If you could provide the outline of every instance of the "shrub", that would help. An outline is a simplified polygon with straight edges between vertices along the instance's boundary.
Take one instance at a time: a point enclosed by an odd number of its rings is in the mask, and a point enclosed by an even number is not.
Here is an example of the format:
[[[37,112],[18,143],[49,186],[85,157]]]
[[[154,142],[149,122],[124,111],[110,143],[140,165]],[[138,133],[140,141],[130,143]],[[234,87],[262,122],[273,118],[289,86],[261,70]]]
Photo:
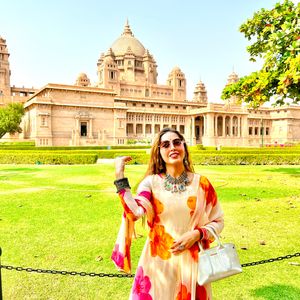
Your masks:
[[[150,145],[151,141],[147,139],[141,139],[143,140],[137,139],[128,139],[127,142],[128,145],[141,144],[146,144]]]
[[[31,151],[38,150],[47,151],[51,150],[56,151],[60,151],[64,150],[69,151],[74,150],[78,151],[80,150],[84,151],[95,150],[99,150],[120,149],[147,149],[151,147],[150,145],[128,145],[106,146],[75,146],[49,147],[35,147],[34,145],[30,144],[26,145],[22,144],[18,145],[18,144],[11,145],[13,144],[8,144],[2,145],[0,142],[0,150],[33,150]]]
[[[197,144],[196,147],[197,150],[205,150],[204,146],[201,144]]]
[[[94,164],[97,160],[97,155],[93,154],[70,154],[36,153],[0,153],[0,163],[3,164]]]
[[[124,155],[130,155],[132,158],[131,164],[148,164],[150,156],[144,149],[116,149],[112,150],[100,150],[96,151],[92,150],[64,150],[58,151],[50,150],[46,151],[20,150],[0,150],[0,163],[12,163],[19,164],[23,163],[34,164],[39,162],[45,164],[92,164],[96,162],[98,158],[113,158]],[[237,153],[234,151],[195,151],[191,151],[191,157],[194,164],[207,165],[280,165],[284,164],[291,165],[300,165],[300,151],[265,151],[261,152],[257,150],[251,152]]]
[[[192,160],[194,164],[207,165],[285,165],[283,164],[290,165],[300,165],[300,155],[294,154],[234,154],[214,154],[216,155],[208,154],[192,154]]]

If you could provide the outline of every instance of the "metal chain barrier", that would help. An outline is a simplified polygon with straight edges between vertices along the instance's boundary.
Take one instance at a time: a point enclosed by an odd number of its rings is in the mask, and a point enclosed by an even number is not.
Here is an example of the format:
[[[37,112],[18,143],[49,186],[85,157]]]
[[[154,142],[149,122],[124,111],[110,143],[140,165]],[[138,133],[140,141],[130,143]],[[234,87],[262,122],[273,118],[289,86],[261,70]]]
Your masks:
[[[285,259],[289,259],[293,257],[299,257],[300,255],[299,251],[298,253],[291,254],[284,256],[280,256],[276,258],[272,258],[258,261],[255,262],[245,263],[240,266],[245,267],[253,266],[258,265],[269,263],[277,261],[281,261]]]
[[[25,268],[21,267],[17,267],[6,265],[0,265],[0,269],[13,270],[20,271],[33,272],[47,274],[71,275],[75,276],[76,275],[82,276],[99,277],[111,277],[126,278],[130,277],[131,278],[135,276],[135,274],[115,273],[89,273],[85,272],[67,271],[50,270],[44,269]],[[276,258],[272,258],[258,261],[255,262],[245,263],[241,265],[243,268],[246,267],[264,264],[266,263],[270,263],[278,261],[281,261],[285,259],[289,259],[293,257],[300,257],[300,252],[298,252],[298,253],[286,255],[287,256],[280,256]]]
[[[69,275],[73,275],[73,276],[77,275],[81,276],[100,277],[117,277],[121,278],[128,277],[134,277],[134,274],[116,273],[117,274],[109,273],[93,273],[95,272],[89,273],[85,272],[67,271],[52,270],[42,269],[27,268],[21,267],[17,267],[6,265],[2,265],[0,266],[2,269],[11,270],[33,272],[46,274],[50,274]]]

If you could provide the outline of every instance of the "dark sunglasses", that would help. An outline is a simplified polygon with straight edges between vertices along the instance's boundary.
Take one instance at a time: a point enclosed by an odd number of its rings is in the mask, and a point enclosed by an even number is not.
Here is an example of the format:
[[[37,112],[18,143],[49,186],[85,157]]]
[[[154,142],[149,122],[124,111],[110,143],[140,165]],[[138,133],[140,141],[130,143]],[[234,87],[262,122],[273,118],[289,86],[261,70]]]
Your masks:
[[[169,140],[163,141],[161,142],[159,147],[162,148],[166,149],[170,147],[171,145],[171,144],[175,147],[179,147],[185,142],[179,138],[175,138],[177,139],[174,139],[170,141]]]

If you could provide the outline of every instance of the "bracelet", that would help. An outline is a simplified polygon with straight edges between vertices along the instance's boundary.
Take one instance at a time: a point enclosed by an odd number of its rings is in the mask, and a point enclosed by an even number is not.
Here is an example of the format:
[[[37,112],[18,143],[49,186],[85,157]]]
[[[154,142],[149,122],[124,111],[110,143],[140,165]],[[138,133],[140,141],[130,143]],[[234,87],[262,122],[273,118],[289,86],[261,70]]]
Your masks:
[[[129,184],[128,178],[125,177],[114,181],[114,183],[117,189],[117,193],[118,193],[122,190],[127,188],[131,188]]]

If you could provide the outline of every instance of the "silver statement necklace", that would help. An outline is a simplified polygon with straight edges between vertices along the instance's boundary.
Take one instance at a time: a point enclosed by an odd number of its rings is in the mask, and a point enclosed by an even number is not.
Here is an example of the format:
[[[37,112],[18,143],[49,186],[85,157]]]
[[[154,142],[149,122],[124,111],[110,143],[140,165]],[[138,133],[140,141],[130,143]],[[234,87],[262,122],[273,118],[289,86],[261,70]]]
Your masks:
[[[189,182],[188,176],[185,170],[179,177],[175,178],[171,176],[172,175],[166,173],[166,176],[164,180],[164,187],[166,191],[170,191],[173,193],[182,192],[186,190],[186,186],[190,183]]]

